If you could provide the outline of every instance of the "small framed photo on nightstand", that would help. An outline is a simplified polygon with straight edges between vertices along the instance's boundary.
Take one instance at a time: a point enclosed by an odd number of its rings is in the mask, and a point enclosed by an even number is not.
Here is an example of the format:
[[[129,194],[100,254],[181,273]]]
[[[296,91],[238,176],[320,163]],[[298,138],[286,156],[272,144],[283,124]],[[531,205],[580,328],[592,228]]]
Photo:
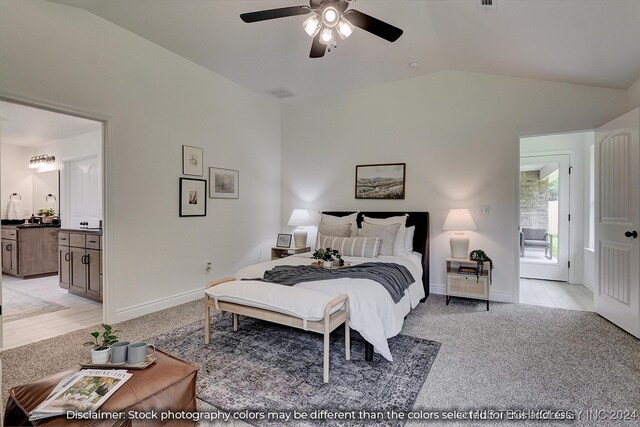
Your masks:
[[[290,248],[291,243],[292,239],[292,234],[278,234],[276,245],[276,247],[281,248]]]

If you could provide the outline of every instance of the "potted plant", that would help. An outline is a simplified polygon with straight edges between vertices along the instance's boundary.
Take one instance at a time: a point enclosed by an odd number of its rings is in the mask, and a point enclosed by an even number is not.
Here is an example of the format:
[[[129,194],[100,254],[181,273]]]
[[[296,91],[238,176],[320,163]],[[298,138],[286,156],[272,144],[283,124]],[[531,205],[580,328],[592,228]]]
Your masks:
[[[43,216],[42,222],[45,223],[51,223],[53,218],[52,218],[55,214],[55,210],[50,208],[46,209],[41,209],[37,211],[37,215]]]
[[[114,330],[109,324],[101,324],[103,329],[102,333],[98,331],[91,332],[91,336],[93,337],[93,341],[88,341],[83,344],[86,346],[92,346],[91,359],[93,364],[105,364],[109,360],[110,350],[110,346],[118,341],[118,337],[114,335],[119,330]]]
[[[479,277],[483,272],[485,262],[488,262],[490,267],[488,277],[489,275],[489,284],[492,284],[492,280],[493,262],[487,255],[483,250],[474,250],[469,254],[469,259],[476,262],[477,266],[476,271],[477,280],[479,281]]]
[[[317,260],[318,264],[322,264],[326,268],[330,268],[336,264],[339,266],[344,266],[344,262],[339,251],[331,248],[319,248],[313,253],[312,258]]]

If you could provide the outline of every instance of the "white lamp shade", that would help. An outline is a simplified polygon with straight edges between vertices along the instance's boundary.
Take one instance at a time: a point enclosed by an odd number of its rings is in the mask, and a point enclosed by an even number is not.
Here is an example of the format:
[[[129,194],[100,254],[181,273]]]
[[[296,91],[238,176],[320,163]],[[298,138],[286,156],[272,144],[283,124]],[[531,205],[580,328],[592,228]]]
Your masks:
[[[450,209],[443,225],[442,230],[445,231],[473,231],[478,229],[468,209]]]
[[[311,219],[309,213],[307,209],[294,209],[288,222],[287,225],[292,226],[306,226],[311,225]]]

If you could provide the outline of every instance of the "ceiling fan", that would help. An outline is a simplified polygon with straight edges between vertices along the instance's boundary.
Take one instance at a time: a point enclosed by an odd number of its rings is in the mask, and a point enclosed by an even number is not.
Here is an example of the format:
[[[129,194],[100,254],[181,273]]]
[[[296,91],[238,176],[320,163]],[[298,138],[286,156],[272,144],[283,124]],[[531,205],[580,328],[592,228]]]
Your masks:
[[[313,14],[302,23],[304,30],[313,40],[309,57],[314,58],[324,57],[327,48],[336,47],[336,32],[343,41],[358,27],[390,42],[394,42],[403,34],[403,30],[385,22],[354,9],[347,10],[352,0],[310,0],[310,5],[293,6],[246,13],[241,13],[240,18],[246,23],[250,23],[292,16]]]

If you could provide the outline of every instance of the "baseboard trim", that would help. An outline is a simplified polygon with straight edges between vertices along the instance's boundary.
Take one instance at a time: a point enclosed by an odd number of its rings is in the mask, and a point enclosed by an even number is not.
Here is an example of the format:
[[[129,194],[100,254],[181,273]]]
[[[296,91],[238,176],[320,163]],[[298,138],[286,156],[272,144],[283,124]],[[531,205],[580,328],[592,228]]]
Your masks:
[[[499,292],[495,292],[490,290],[490,295],[489,297],[490,301],[513,303],[513,296],[511,293]],[[432,294],[445,295],[445,284],[430,284],[430,293]]]
[[[168,308],[193,301],[203,297],[204,293],[202,288],[200,288],[168,297],[162,298],[152,301],[117,310],[115,314],[115,321],[112,323],[118,323]]]

